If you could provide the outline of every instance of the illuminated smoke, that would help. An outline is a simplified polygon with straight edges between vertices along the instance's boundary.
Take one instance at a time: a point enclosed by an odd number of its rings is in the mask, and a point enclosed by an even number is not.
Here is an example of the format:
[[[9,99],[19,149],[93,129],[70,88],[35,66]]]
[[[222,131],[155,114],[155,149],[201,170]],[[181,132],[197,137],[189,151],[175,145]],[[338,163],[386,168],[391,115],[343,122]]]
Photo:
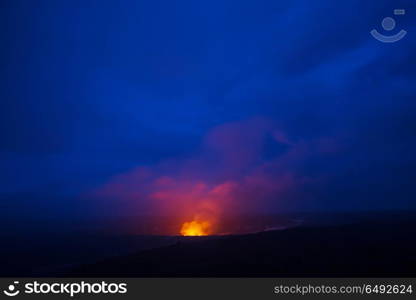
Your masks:
[[[218,126],[210,131],[204,139],[199,155],[183,160],[173,160],[165,161],[153,166],[143,166],[115,176],[89,195],[101,201],[121,208],[130,213],[134,210],[137,214],[170,215],[178,218],[176,233],[184,235],[204,235],[217,234],[227,230],[220,227],[223,219],[229,216],[250,211],[266,211],[267,207],[282,208],[285,199],[305,184],[316,182],[319,178],[302,175],[299,169],[308,158],[336,151],[336,147],[331,139],[324,138],[311,141],[292,141],[271,121],[259,117],[246,121],[229,123]],[[277,153],[265,158],[263,154],[266,142],[271,142],[281,150]]]

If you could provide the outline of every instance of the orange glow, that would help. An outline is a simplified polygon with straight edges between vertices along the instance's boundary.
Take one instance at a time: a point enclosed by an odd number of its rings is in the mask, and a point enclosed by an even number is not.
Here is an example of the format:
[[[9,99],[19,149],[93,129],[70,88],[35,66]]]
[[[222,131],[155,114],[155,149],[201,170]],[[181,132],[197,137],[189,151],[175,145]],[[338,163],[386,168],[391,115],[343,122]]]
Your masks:
[[[210,222],[206,221],[198,221],[194,220],[190,222],[185,222],[182,226],[180,233],[184,236],[205,236],[211,234],[212,230],[212,226]]]

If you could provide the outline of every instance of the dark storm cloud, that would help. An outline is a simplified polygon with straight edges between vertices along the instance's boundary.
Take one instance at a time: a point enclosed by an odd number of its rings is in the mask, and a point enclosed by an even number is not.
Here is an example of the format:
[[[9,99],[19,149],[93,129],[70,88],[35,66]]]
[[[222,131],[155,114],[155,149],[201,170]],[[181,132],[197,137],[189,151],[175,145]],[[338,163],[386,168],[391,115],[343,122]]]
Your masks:
[[[398,26],[409,30],[408,36],[398,44],[381,44],[371,38],[368,31],[378,26],[383,17],[391,15],[394,8],[405,8],[410,12],[415,6],[412,1],[213,1],[206,2],[132,1],[45,1],[35,4],[29,1],[10,1],[1,9],[1,41],[0,70],[1,192],[6,195],[21,192],[31,194],[78,195],[107,184],[114,174],[124,174],[143,166],[158,169],[158,165],[167,161],[181,162],[199,156],[207,133],[224,124],[249,120],[256,116],[272,120],[289,141],[310,143],[328,137],[336,137],[337,156],[304,158],[296,167],[296,174],[329,179],[310,188],[308,197],[290,196],[294,208],[327,209],[348,209],[409,206],[410,191],[408,183],[412,175],[416,108],[414,103],[415,85],[415,38],[410,32],[415,23],[409,15],[398,17]],[[266,139],[264,155],[271,157],[283,156],[285,151]],[[357,200],[334,200],[343,189],[350,191],[344,194]],[[62,200],[64,205],[70,205],[69,200]],[[393,193],[399,200],[391,201]]]

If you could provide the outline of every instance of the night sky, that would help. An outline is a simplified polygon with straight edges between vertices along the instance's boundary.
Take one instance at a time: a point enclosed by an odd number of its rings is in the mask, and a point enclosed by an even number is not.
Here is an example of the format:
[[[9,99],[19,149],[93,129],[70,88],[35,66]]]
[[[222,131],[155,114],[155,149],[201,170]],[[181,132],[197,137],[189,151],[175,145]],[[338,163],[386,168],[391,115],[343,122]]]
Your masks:
[[[0,0],[0,216],[108,216],[175,213],[189,208],[189,215],[207,203],[212,210],[243,212],[338,211],[358,211],[415,208],[416,160],[416,60],[416,1],[309,0],[231,1],[227,0],[187,1]],[[398,21],[394,33],[401,29],[408,30],[407,36],[397,43],[385,44],[374,40],[369,32],[376,27],[382,34],[381,20],[389,15]],[[394,8],[406,8],[406,16],[393,16]]]

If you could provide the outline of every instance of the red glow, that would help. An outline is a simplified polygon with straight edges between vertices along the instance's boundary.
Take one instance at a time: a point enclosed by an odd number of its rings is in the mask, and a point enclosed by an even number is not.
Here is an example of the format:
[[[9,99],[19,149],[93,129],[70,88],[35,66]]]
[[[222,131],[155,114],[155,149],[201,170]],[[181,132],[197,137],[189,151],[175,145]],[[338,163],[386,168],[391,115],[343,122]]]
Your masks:
[[[208,221],[200,221],[194,220],[190,222],[186,222],[182,225],[180,233],[184,236],[203,236],[210,235],[212,232],[212,224]]]
[[[308,141],[290,139],[285,133],[270,121],[262,118],[257,118],[250,120],[223,124],[212,129],[203,140],[200,153],[190,158],[167,160],[153,166],[139,167],[123,174],[115,176],[106,184],[92,193],[95,198],[99,199],[101,205],[113,210],[118,209],[126,214],[133,212],[156,216],[175,216],[176,222],[165,234],[200,235],[208,235],[229,232],[229,228],[221,228],[224,220],[232,215],[247,212],[265,211],[269,207],[275,210],[284,209],[288,199],[295,199],[298,187],[318,182],[321,178],[312,178],[299,173],[299,166],[312,156],[330,153],[337,150],[337,144],[330,138],[320,138]],[[265,140],[270,139],[287,150],[267,159],[262,157]]]

